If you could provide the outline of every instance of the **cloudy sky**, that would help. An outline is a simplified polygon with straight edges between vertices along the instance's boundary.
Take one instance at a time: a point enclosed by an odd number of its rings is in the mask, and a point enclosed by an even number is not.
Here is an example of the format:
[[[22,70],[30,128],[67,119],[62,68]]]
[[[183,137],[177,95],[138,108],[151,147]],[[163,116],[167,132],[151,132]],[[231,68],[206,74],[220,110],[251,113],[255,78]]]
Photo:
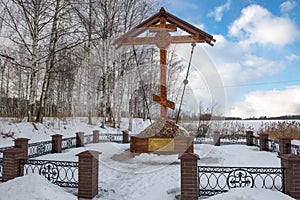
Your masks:
[[[230,116],[251,117],[288,115],[293,114],[300,114],[300,1],[295,0],[195,0],[168,0],[165,6],[165,10],[213,35],[217,41],[214,47],[204,44],[197,45],[193,59],[193,65],[200,69],[202,77],[204,77],[206,83],[205,90],[201,84],[199,79],[198,89],[196,84],[193,85],[196,94],[208,89],[212,94],[221,89],[225,92],[220,96],[224,98],[225,111],[226,115]],[[219,77],[215,77],[215,86],[213,79],[209,81],[207,77],[208,71],[217,72]],[[186,53],[185,57],[188,57],[190,47],[185,47],[183,51],[181,47],[182,54]],[[203,51],[208,58],[202,57]],[[208,61],[211,65],[206,65]]]

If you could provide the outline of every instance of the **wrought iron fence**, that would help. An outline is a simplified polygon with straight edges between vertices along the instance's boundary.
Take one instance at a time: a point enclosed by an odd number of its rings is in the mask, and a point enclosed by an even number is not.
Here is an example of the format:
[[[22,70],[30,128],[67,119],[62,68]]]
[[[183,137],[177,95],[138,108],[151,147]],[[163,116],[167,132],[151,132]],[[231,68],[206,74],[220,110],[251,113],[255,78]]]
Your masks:
[[[2,182],[2,173],[3,169],[2,164],[3,160],[2,162],[2,158],[0,158],[0,182]]]
[[[225,138],[220,140],[220,145],[231,145],[233,144],[246,145],[246,139],[227,139]]]
[[[84,135],[84,144],[88,144],[93,143],[93,135]]]
[[[212,196],[216,194],[226,192],[231,189],[241,187],[262,188],[280,191],[284,191],[284,176],[285,170],[282,168],[276,168],[246,167],[222,167],[202,166],[198,166],[198,167],[199,196]]]
[[[238,144],[245,145],[246,143],[246,139],[238,138],[234,138],[230,137],[222,136],[220,140],[220,145],[227,145]],[[197,137],[195,138],[194,139],[194,144],[214,144],[214,140],[213,138]]]
[[[195,137],[194,140],[194,144],[213,144],[214,142],[213,138],[199,137]]]
[[[36,157],[51,153],[52,151],[52,141],[44,141],[42,142],[32,143],[28,144],[28,156],[29,158]]]
[[[76,147],[76,137],[73,137],[69,138],[63,138],[62,141],[62,150],[66,150],[67,149]]]
[[[268,147],[269,151],[274,152],[280,153],[278,152],[280,152],[279,145],[278,141],[276,141],[268,139],[267,142],[268,140]]]
[[[20,166],[21,164],[20,170],[23,165],[24,173],[24,175],[32,174],[36,173],[44,176],[49,181],[59,186],[63,187],[78,188],[78,162],[63,161],[41,160],[20,160]]]
[[[99,142],[111,142],[122,143],[123,139],[123,134],[119,134],[107,133],[100,133],[99,136]]]
[[[260,143],[259,138],[258,136],[252,136],[253,144],[258,147],[260,147]]]
[[[295,144],[291,144],[291,153],[296,155],[300,155],[300,146]]]

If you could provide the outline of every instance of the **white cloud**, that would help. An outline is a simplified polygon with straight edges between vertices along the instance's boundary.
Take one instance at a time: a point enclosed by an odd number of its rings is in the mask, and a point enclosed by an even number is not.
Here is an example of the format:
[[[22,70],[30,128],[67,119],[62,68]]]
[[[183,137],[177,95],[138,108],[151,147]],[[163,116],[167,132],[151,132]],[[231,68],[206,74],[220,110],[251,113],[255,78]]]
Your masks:
[[[231,116],[249,117],[256,116],[254,117],[267,116],[276,116],[296,114],[300,114],[300,86],[290,86],[282,90],[261,91],[257,91],[251,92],[245,95],[245,101],[235,103],[232,108],[230,112]]]
[[[282,13],[286,13],[294,9],[297,4],[295,1],[294,1],[289,0],[284,2],[280,5],[280,9]]]
[[[300,60],[300,56],[293,54],[286,56],[286,59],[289,61]]]
[[[215,7],[214,10],[209,12],[208,15],[210,17],[214,17],[217,22],[218,20],[218,22],[222,20],[223,14],[224,12],[229,11],[231,3],[231,0],[227,0],[225,4],[221,6]]]
[[[201,23],[199,24],[197,24],[194,26],[200,29],[203,30],[205,29],[205,25]]]
[[[300,33],[295,24],[290,18],[286,17],[279,17],[275,16],[266,9],[258,5],[251,5],[241,10],[241,16],[233,22],[229,29],[229,34],[234,37],[237,37],[245,45],[256,43],[263,44],[263,45],[270,44],[282,46],[289,44],[293,42],[298,38]]]
[[[270,60],[253,54],[251,49],[240,44],[232,42],[228,40],[221,35],[214,35],[217,41],[213,48],[209,47],[205,48],[211,57],[212,60],[217,67],[218,71],[223,79],[224,85],[233,85],[242,83],[246,83],[253,80],[266,76],[271,76],[280,72],[285,69],[284,62],[276,59]]]

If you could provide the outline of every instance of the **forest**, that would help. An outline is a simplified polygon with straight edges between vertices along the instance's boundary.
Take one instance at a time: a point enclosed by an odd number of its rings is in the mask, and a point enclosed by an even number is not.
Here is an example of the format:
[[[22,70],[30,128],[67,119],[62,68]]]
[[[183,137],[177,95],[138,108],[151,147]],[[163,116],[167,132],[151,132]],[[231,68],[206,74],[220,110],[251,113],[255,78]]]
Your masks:
[[[93,116],[101,117],[103,124],[108,122],[118,126],[122,117],[159,118],[159,106],[152,101],[152,94],[159,92],[159,49],[154,46],[127,46],[116,48],[113,44],[115,39],[127,32],[158,11],[164,2],[157,0],[39,0],[34,1],[22,0],[0,0],[0,116],[9,116],[22,118],[26,117],[29,122],[42,122],[45,116],[54,117],[87,116],[90,124]],[[175,47],[168,50],[167,58],[168,72],[168,98],[174,102],[178,102],[180,88],[183,80],[180,75],[186,67],[185,62],[175,54]],[[169,115],[175,116],[175,111]]]

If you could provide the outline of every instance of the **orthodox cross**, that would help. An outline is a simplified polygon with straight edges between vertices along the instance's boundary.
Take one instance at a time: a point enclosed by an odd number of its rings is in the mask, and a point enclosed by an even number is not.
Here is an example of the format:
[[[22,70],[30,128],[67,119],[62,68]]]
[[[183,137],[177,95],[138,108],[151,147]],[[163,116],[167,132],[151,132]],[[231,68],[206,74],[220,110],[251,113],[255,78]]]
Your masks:
[[[207,43],[212,46],[215,39],[210,35],[188,23],[165,11],[162,7],[159,12],[146,20],[137,26],[133,29],[121,36],[115,40],[114,44],[118,46],[125,45],[156,45],[160,50],[160,96],[153,93],[153,101],[160,103],[160,117],[163,121],[168,119],[168,108],[175,109],[175,103],[167,99],[167,49],[170,44],[187,43]],[[189,34],[187,35],[171,35],[170,32],[176,32],[178,27]],[[154,37],[141,36],[146,30],[156,33]]]

